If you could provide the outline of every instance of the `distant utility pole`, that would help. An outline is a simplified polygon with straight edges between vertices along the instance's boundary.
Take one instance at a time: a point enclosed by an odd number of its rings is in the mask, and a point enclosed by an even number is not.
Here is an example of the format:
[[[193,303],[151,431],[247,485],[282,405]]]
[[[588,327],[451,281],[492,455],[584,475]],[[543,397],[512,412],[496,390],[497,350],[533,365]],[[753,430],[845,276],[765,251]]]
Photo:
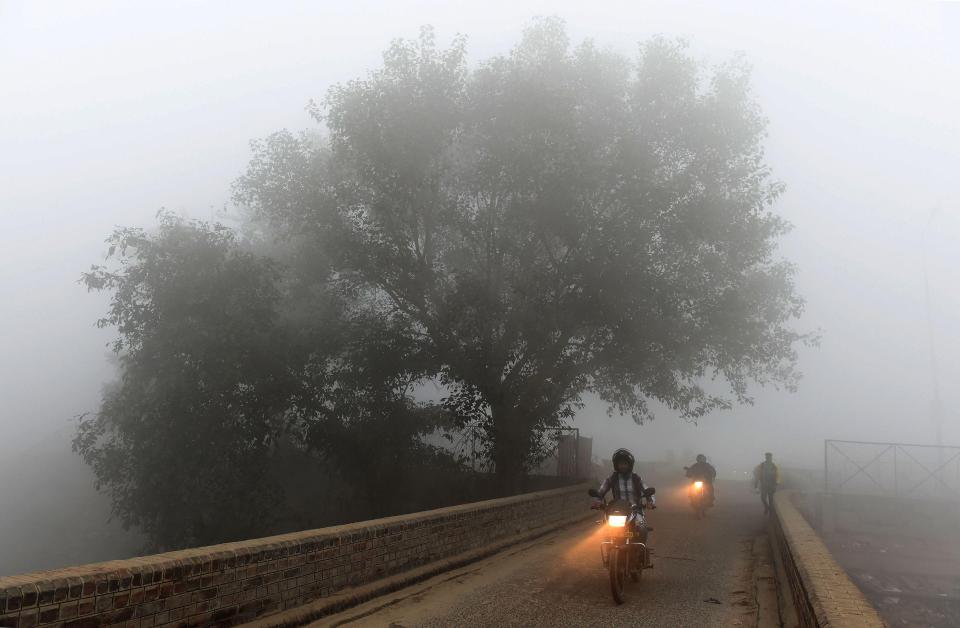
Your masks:
[[[931,405],[931,416],[935,429],[936,443],[938,447],[938,473],[943,464],[943,440],[942,436],[943,422],[943,416],[941,404],[938,367],[930,290],[927,257],[928,251],[927,236],[934,219],[939,212],[939,208],[934,208],[930,214],[922,235],[922,264],[924,284],[926,318],[928,335],[931,372],[932,398]]]

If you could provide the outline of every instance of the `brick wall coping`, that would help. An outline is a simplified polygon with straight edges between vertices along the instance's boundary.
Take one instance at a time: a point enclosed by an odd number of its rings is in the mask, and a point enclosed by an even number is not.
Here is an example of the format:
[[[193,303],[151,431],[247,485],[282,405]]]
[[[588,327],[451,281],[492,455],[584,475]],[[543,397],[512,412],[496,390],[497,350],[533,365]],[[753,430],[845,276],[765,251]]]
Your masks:
[[[522,503],[577,492],[584,492],[592,484],[582,483],[571,486],[481,501],[388,517],[247,540],[218,544],[125,559],[101,562],[18,575],[0,577],[0,599],[5,588],[65,581],[78,584],[77,579],[120,573],[135,581],[134,587],[143,579],[135,576],[142,572],[153,572],[152,582],[173,579],[180,576],[180,567],[189,567],[194,574],[220,570],[224,563],[238,561],[247,562],[259,559],[261,554],[284,554],[304,543],[324,545],[324,541],[356,536],[357,540],[374,536],[390,527],[418,527],[427,522],[453,515],[467,515],[475,512],[508,507]]]
[[[833,557],[825,545],[794,504],[792,497],[795,491],[778,491],[774,496],[775,514],[786,547],[780,549],[789,554],[787,562],[792,563],[800,582],[790,582],[794,591],[795,601],[798,595],[805,599],[813,613],[816,626],[835,628],[882,628],[886,626],[878,613]]]

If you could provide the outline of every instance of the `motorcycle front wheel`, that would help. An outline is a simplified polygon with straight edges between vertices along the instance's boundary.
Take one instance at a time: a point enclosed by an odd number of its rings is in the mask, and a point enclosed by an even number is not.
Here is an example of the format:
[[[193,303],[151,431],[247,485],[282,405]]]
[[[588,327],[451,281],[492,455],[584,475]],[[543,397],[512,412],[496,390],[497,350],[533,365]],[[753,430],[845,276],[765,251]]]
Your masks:
[[[610,549],[609,558],[609,571],[611,590],[614,600],[617,604],[621,604],[625,601],[624,590],[624,584],[628,562],[627,550],[614,547]]]
[[[632,547],[632,558],[629,571],[631,581],[635,583],[640,581],[645,562],[645,557],[644,552],[639,549],[639,547]]]

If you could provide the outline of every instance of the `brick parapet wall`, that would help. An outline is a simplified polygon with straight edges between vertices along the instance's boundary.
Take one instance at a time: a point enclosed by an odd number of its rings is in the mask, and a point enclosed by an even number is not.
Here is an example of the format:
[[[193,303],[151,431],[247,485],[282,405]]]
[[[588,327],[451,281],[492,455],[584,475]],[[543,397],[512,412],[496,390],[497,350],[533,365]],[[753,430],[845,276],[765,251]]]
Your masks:
[[[775,545],[782,561],[799,626],[803,628],[882,628],[886,625],[877,612],[832,556],[826,546],[793,503],[793,491],[780,491],[774,495],[774,514],[771,523],[775,540]]]
[[[589,516],[586,484],[565,488],[284,535],[24,575],[0,578],[0,626],[15,628],[49,627],[83,628],[113,625],[141,628],[167,626],[234,625],[322,598],[346,587],[363,584],[550,524],[581,512]]]

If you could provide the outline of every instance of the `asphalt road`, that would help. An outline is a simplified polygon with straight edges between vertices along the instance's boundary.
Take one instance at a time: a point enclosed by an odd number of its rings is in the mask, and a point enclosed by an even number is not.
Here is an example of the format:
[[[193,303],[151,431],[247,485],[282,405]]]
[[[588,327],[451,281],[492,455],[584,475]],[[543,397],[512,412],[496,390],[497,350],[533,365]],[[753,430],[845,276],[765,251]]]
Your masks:
[[[600,558],[601,526],[589,522],[548,535],[534,542],[516,546],[490,558],[447,573],[316,622],[314,626],[458,627],[477,626],[550,626],[751,627],[756,625],[756,605],[752,582],[754,540],[766,530],[760,502],[745,483],[720,483],[718,487],[718,501],[705,520],[696,520],[686,502],[682,487],[658,488],[658,509],[648,513],[654,568],[643,573],[642,583],[627,585],[627,601],[619,606],[612,601],[607,575]]]

